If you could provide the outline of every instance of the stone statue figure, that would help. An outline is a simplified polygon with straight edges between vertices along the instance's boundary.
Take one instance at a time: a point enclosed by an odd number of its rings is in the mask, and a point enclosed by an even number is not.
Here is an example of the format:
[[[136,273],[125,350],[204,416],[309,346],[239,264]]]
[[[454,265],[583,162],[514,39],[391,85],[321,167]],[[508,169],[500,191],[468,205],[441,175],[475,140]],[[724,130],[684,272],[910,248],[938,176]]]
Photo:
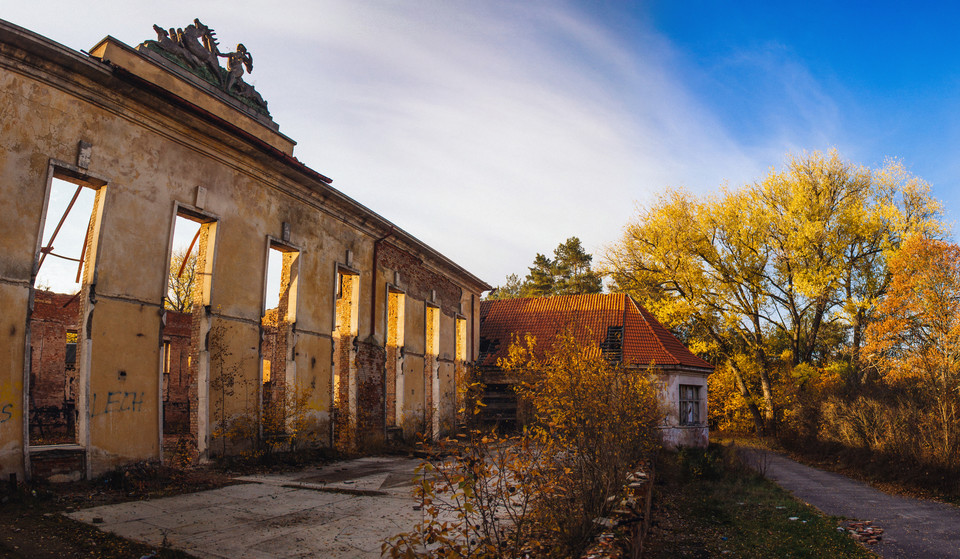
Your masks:
[[[218,53],[218,56],[227,59],[227,74],[225,88],[229,91],[234,89],[234,86],[242,76],[244,71],[245,66],[247,73],[252,73],[253,65],[252,56],[247,50],[243,44],[238,44],[236,52],[224,54]]]
[[[174,54],[178,55],[187,61],[192,67],[199,67],[202,63],[189,51],[182,46],[179,38],[183,31],[182,29],[178,30],[171,28],[167,31],[155,24],[153,27],[157,34],[158,38],[157,42],[162,49]]]
[[[219,53],[214,31],[199,21],[199,19],[195,19],[193,23],[182,30],[178,30],[180,44],[198,59],[202,61],[216,78],[222,80],[218,58]]]
[[[268,114],[267,104],[255,89],[242,79],[245,68],[247,73],[253,73],[253,57],[243,44],[238,44],[235,52],[221,53],[215,31],[196,18],[193,22],[184,28],[166,30],[155,24],[153,28],[157,34],[157,41],[145,41],[145,45],[156,48],[184,62],[186,66],[193,69],[198,75],[202,75],[218,87],[258,108]],[[220,67],[219,58],[225,58],[227,62],[227,70]],[[206,76],[198,70],[207,69]]]

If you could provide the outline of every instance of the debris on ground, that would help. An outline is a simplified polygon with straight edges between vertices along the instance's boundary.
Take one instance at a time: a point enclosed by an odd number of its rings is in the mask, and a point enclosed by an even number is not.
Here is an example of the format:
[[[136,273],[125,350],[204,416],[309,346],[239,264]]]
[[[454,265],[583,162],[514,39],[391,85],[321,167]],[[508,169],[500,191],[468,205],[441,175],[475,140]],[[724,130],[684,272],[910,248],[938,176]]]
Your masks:
[[[879,543],[883,538],[884,529],[873,525],[872,521],[860,521],[858,522],[849,522],[847,532],[856,540],[871,545]]]

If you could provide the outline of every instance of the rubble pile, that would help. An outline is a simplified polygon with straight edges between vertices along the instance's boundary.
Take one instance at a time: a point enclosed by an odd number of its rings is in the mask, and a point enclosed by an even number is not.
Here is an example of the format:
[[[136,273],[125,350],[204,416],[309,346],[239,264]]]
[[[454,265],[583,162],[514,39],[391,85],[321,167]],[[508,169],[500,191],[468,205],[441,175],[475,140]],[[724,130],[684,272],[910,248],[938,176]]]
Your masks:
[[[872,526],[872,521],[864,521],[860,522],[850,522],[848,526],[847,531],[854,539],[860,542],[873,545],[880,542],[883,538],[883,528]]]

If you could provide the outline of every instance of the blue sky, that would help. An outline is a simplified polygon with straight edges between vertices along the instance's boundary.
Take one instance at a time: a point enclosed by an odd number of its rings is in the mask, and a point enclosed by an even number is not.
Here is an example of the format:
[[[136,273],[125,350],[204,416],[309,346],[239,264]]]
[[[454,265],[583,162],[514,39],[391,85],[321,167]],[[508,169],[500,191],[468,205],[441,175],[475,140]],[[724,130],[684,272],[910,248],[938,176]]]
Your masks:
[[[937,4],[720,2],[403,1],[308,0],[263,2],[231,1],[140,3],[106,0],[81,8],[74,2],[38,0],[5,6],[0,16],[76,49],[88,49],[107,33],[131,45],[155,37],[150,26],[183,27],[196,16],[215,29],[223,47],[243,42],[254,56],[254,73],[247,77],[268,102],[281,131],[299,142],[295,155],[334,180],[334,185],[495,285],[510,273],[525,274],[536,252],[550,253],[565,238],[576,234],[595,255],[616,238],[637,207],[672,185],[704,194],[757,179],[791,153],[837,148],[848,161],[879,167],[887,157],[900,157],[911,172],[930,182],[953,223],[960,208],[957,188],[960,166],[953,154],[960,150],[960,64],[956,9]]]

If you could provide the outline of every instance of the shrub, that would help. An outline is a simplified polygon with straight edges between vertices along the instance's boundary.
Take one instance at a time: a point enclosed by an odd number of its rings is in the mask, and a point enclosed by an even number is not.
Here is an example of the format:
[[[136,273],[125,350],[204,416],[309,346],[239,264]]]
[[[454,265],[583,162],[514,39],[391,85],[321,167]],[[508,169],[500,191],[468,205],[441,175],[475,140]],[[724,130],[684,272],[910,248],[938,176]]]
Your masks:
[[[618,501],[616,497],[628,472],[644,455],[659,447],[657,424],[661,416],[655,388],[646,373],[622,370],[607,363],[595,348],[581,346],[571,334],[563,334],[549,347],[541,350],[532,338],[515,341],[501,367],[517,372],[524,380],[517,393],[530,406],[532,418],[519,434],[510,437],[476,431],[462,438],[448,460],[422,466],[416,492],[423,503],[424,517],[412,532],[399,534],[384,544],[383,551],[394,557],[513,557],[525,555],[537,557],[578,557],[598,528],[597,520],[606,516]]]

